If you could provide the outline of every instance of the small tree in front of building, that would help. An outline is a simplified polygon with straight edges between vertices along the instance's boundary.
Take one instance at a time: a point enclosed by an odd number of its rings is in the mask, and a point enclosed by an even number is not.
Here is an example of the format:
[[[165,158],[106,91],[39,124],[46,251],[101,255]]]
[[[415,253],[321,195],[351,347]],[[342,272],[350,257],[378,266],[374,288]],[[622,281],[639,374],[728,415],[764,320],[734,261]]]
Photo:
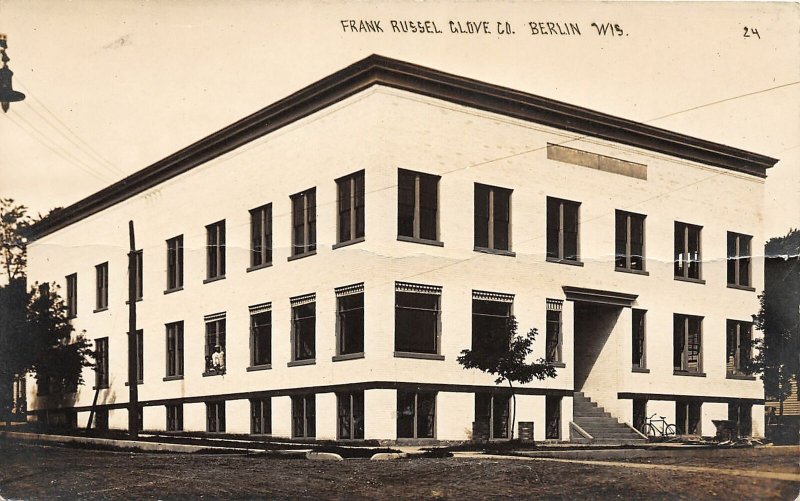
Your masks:
[[[528,359],[533,350],[533,344],[538,333],[537,328],[532,328],[524,335],[517,335],[518,324],[515,317],[511,315],[505,323],[505,328],[500,332],[491,332],[491,338],[496,341],[489,346],[478,349],[463,349],[456,360],[466,369],[477,369],[483,372],[496,376],[495,383],[500,384],[507,382],[511,390],[513,405],[511,425],[511,440],[514,438],[514,425],[516,418],[516,398],[514,384],[527,384],[535,379],[540,380],[556,377],[556,369],[541,357],[532,363]]]

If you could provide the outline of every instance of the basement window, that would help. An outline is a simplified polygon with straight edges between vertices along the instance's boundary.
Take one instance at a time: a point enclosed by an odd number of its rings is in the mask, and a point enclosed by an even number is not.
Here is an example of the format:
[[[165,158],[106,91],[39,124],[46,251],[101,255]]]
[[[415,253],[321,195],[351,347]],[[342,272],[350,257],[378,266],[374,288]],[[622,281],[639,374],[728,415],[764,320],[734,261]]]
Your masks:
[[[337,422],[338,438],[343,440],[348,439],[364,439],[364,391],[358,392],[337,394]]]
[[[505,439],[509,438],[510,424],[510,395],[506,395],[485,393],[475,393],[475,426],[472,434],[484,434],[485,438],[490,440],[497,439]],[[473,440],[480,437],[473,436]]]
[[[316,421],[315,410],[315,394],[308,395],[292,396],[292,438],[314,438]]]
[[[272,433],[271,425],[272,423],[272,411],[271,400],[270,396],[265,398],[253,399],[250,400],[251,419],[251,434],[262,435],[267,435]]]
[[[546,396],[545,401],[546,405],[545,426],[545,439],[561,439],[561,413],[562,397],[558,396]]]
[[[183,404],[173,404],[171,405],[166,405],[166,414],[167,418],[166,429],[168,431],[183,431]]]
[[[207,420],[206,432],[218,432],[220,433],[225,432],[226,428],[225,421],[225,404],[224,400],[219,402],[206,402]]]
[[[435,438],[436,407],[436,392],[417,392],[397,391],[397,438]]]

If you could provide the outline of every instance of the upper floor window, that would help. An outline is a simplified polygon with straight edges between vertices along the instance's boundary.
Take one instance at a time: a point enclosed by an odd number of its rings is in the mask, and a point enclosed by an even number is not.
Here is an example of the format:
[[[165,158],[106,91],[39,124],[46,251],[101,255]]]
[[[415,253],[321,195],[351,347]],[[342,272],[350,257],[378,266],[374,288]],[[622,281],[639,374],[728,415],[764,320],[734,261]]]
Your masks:
[[[292,257],[313,253],[316,249],[316,191],[314,187],[303,192],[291,196],[292,210],[292,223],[293,227],[292,236]]]
[[[108,262],[105,262],[96,266],[96,311],[107,309],[108,305],[108,289],[109,285]]]
[[[167,291],[178,289],[183,286],[183,235],[179,235],[166,241],[167,243]]]
[[[261,207],[250,210],[251,245],[250,246],[250,267],[254,268],[271,264],[272,260],[272,204],[268,204]]]
[[[137,301],[143,299],[143,250],[134,251],[135,280],[134,289],[134,297]]]
[[[562,347],[563,343],[562,328],[562,317],[563,301],[554,299],[547,299],[546,327],[545,354],[545,361],[551,363],[562,363]]]
[[[265,366],[271,364],[271,342],[272,326],[271,303],[265,303],[260,305],[250,306],[251,347],[251,358],[250,363],[251,367]]]
[[[632,311],[632,368],[638,369],[642,369],[646,368],[645,348],[645,326],[646,310],[634,309]]]
[[[225,221],[223,220],[206,226],[207,234],[207,280],[221,278],[225,277]]]
[[[439,237],[438,226],[438,190],[439,176],[399,169],[398,174],[398,236],[406,239],[438,242]]]
[[[675,222],[674,247],[674,276],[677,278],[701,280],[701,231],[702,227],[694,225],[679,222]]]
[[[439,341],[441,325],[440,320],[440,309],[441,287],[426,285],[396,282],[395,339],[395,355],[410,354],[408,353],[436,355],[439,353]]]
[[[632,271],[644,271],[644,242],[645,220],[646,216],[639,214],[616,210],[615,261],[615,265],[616,269]]]
[[[551,260],[579,262],[578,230],[579,226],[579,211],[580,203],[555,198],[547,197],[547,258]]]
[[[364,285],[362,283],[336,289],[337,303],[337,355],[352,355],[364,353]]]
[[[336,180],[337,185],[338,227],[338,234],[337,243],[344,243],[364,238],[365,234],[365,173],[363,170],[351,175]]]
[[[65,305],[68,318],[73,318],[77,316],[77,274],[73,273],[73,274],[66,276],[66,300]]]
[[[486,249],[506,251],[510,251],[510,242],[511,230],[510,226],[511,214],[511,198],[512,190],[475,183],[474,192],[474,246],[479,249]]]
[[[290,299],[292,316],[292,361],[313,361],[315,358],[316,296],[314,293],[295,297]]]
[[[95,359],[96,363],[95,368],[95,388],[108,388],[109,384],[109,360],[108,337],[103,338],[99,338],[95,340]]]
[[[747,235],[729,232],[727,234],[727,283],[732,286],[747,287],[751,287],[751,243],[752,237]]]
[[[184,372],[184,350],[183,321],[166,324],[166,377],[174,377],[183,376]]]
[[[726,365],[726,371],[728,376],[737,375],[748,375],[747,369],[750,364],[751,359],[752,341],[752,323],[732,320],[727,320]]]
[[[509,341],[509,322],[512,315],[513,295],[473,290],[472,307],[472,350],[487,353],[496,353],[503,348],[503,344],[507,345]]]
[[[675,314],[674,319],[673,342],[674,349],[673,354],[673,364],[675,372],[702,373],[702,317],[679,314]]]
[[[226,333],[226,313],[219,313],[217,314],[209,315],[205,317],[205,374],[209,375],[220,374],[224,374],[226,367],[225,355]]]

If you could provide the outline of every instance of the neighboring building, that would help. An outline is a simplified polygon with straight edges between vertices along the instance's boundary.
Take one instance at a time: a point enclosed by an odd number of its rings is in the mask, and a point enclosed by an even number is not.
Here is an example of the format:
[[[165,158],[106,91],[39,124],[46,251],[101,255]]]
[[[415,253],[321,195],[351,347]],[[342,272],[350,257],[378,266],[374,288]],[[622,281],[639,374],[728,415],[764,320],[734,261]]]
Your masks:
[[[29,281],[60,281],[76,327],[95,341],[101,363],[74,398],[38,396],[30,383],[29,405],[34,413],[77,413],[78,425],[85,426],[96,394],[96,426],[127,427],[127,221],[134,220],[141,272],[137,276],[140,401],[144,429],[248,433],[322,439],[468,439],[475,428],[504,439],[511,428],[508,389],[481,372],[464,370],[455,360],[462,349],[490,344],[491,327],[513,313],[522,331],[539,328],[534,353],[558,367],[558,377],[518,388],[516,421],[534,424],[534,439],[569,439],[574,391],[581,391],[622,421],[634,424],[655,413],[693,433],[714,434],[713,420],[734,417],[747,432],[764,434],[762,382],[740,373],[763,274],[763,260],[749,257],[753,243],[762,242],[764,179],[774,159],[520,92],[372,55],[228,127],[67,208],[40,224],[29,248]]]

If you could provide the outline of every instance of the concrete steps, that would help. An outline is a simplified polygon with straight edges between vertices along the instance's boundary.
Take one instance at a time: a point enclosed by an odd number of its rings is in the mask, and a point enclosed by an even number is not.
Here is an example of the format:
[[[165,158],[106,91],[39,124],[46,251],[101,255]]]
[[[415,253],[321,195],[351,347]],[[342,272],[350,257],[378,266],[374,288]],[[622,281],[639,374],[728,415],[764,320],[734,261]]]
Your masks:
[[[581,392],[575,392],[573,402],[573,422],[581,429],[591,436],[594,443],[615,444],[636,444],[645,443],[646,439],[625,424],[621,423],[602,408]],[[577,435],[574,439],[581,439]]]

